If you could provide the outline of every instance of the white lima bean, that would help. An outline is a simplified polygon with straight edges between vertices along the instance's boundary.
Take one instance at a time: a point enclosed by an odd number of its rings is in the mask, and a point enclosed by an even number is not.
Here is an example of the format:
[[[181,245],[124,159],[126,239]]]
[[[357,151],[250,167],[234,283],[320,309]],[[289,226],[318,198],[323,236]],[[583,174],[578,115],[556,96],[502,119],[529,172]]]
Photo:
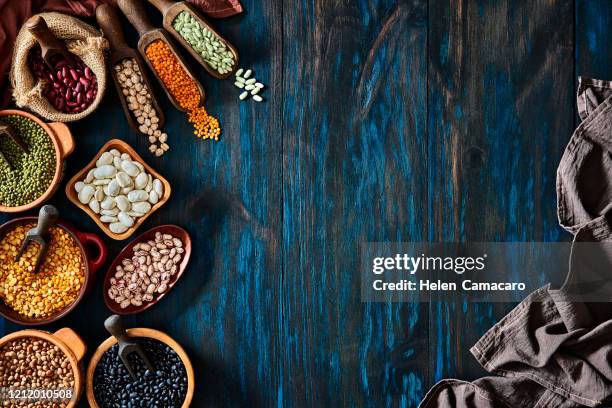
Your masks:
[[[264,89],[264,85],[255,78],[251,77],[252,71],[250,68],[245,71],[242,69],[238,69],[235,74],[235,80],[234,84],[237,88],[241,89],[241,93],[239,95],[239,100],[246,100],[250,95],[254,101],[259,102],[263,102],[264,99],[258,94]]]
[[[168,290],[179,269],[184,253],[183,243],[180,239],[169,234],[162,234],[158,231],[153,239],[136,243],[132,248],[132,257],[125,258],[116,266],[114,274],[110,279],[110,287],[107,292],[108,297],[124,309],[131,305],[137,307],[146,302],[151,302]]]
[[[85,178],[75,183],[74,188],[81,203],[88,206],[113,233],[120,234],[135,225],[137,218],[142,217],[149,213],[154,205],[162,199],[164,191],[163,183],[159,179],[155,179],[146,170],[143,164],[133,160],[128,153],[122,153],[114,148],[101,154],[96,161],[96,167],[88,172]]]

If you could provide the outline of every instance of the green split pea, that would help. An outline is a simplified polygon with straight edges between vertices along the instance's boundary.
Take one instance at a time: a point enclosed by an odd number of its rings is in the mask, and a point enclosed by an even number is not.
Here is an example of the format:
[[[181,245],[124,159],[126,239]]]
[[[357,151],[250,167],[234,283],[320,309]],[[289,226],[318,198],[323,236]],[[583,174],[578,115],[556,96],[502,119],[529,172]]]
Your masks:
[[[44,129],[37,123],[27,118],[16,115],[11,115],[1,118],[4,122],[12,125],[18,135],[28,147],[28,153],[24,152],[15,142],[8,137],[0,137],[0,150],[11,165],[9,166],[5,161],[0,159],[0,204],[5,206],[14,207],[28,204],[43,195],[53,180],[56,167],[56,157],[53,143]]]
[[[213,32],[205,26],[202,26],[198,20],[187,11],[181,11],[173,21],[173,26],[177,32],[204,60],[208,65],[222,75],[231,72],[235,62],[235,58],[233,53],[227,46],[224,41]]]

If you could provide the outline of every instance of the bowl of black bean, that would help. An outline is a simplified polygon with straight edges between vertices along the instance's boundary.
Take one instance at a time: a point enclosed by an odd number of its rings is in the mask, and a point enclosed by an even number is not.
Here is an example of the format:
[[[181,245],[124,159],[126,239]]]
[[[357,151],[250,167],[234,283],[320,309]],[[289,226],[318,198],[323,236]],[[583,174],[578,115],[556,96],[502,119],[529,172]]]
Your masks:
[[[106,339],[96,350],[88,366],[86,381],[89,406],[95,408],[118,407],[161,407],[186,408],[190,406],[195,386],[193,367],[184,349],[173,339],[165,333],[150,328],[133,328],[127,330],[127,335],[138,343],[154,365],[155,371],[151,371],[135,352],[127,356],[132,368],[134,376],[128,371],[120,357],[117,340],[113,337]]]

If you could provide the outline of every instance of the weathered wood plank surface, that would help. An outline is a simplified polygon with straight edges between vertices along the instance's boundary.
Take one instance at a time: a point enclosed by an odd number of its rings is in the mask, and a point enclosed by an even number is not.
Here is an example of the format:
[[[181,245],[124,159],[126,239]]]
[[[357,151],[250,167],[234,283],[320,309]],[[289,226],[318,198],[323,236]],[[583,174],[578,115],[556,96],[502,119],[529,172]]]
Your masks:
[[[608,80],[612,78],[612,44],[609,40],[610,34],[610,25],[612,21],[612,3],[604,0],[596,0],[592,1],[576,0],[576,27],[575,31],[576,47],[575,53],[576,61],[575,67],[576,75],[580,75],[595,78]]]
[[[555,209],[555,170],[562,151],[573,129],[575,73],[611,78],[609,30],[612,8],[604,1],[539,0],[531,2],[423,0],[300,1],[243,0],[245,15],[213,23],[240,49],[242,65],[255,68],[258,77],[269,85],[264,104],[238,103],[233,85],[201,75],[207,90],[209,111],[219,117],[225,131],[219,144],[195,141],[184,118],[164,100],[172,150],[163,160],[150,158],[145,140],[130,131],[111,91],[97,114],[72,126],[79,148],[68,163],[67,177],[79,170],[106,140],[116,137],[126,140],[174,184],[171,202],[147,221],[142,230],[163,223],[176,223],[190,230],[196,248],[186,279],[156,308],[127,320],[129,325],[155,327],[167,332],[184,345],[196,364],[198,382],[196,406],[416,406],[429,387],[442,377],[474,378],[484,373],[468,353],[469,346],[512,306],[436,302],[429,304],[369,304],[359,301],[359,244],[370,241],[555,241],[569,238],[558,228]],[[107,314],[101,292],[101,272],[94,290],[70,316],[48,329],[71,326],[83,335],[92,351],[107,335],[101,324]],[[99,232],[94,223],[68,203],[61,190],[52,201],[67,219],[83,230]],[[21,328],[0,319],[0,335]],[[125,244],[108,240],[111,257]]]
[[[555,171],[563,148],[573,129],[573,1],[562,0],[525,2],[451,1],[429,1],[429,117],[428,126],[431,163],[430,178],[434,192],[432,211],[435,225],[432,239],[443,241],[557,241],[562,234],[556,220]],[[502,304],[443,304],[431,304],[430,327],[430,355],[436,356],[433,382],[448,377],[470,379],[485,373],[468,352],[469,347],[513,306]]]
[[[284,9],[284,109],[283,250],[285,271],[282,296],[283,350],[281,392],[288,406],[379,406],[395,403],[413,407],[423,395],[430,358],[427,354],[427,307],[422,305],[390,305],[361,303],[359,292],[359,244],[368,241],[416,241],[427,239],[429,224],[426,204],[428,197],[427,171],[426,98],[427,42],[426,1],[372,1],[360,2],[300,1]]]

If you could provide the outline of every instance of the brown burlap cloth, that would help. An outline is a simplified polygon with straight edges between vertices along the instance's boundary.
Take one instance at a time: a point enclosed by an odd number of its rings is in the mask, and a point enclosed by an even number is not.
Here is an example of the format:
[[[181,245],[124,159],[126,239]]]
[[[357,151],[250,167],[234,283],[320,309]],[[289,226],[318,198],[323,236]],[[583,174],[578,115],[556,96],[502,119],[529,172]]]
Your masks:
[[[10,79],[13,90],[13,97],[18,107],[27,108],[42,117],[50,121],[68,122],[84,118],[96,109],[102,99],[106,86],[107,79],[104,54],[108,48],[108,42],[97,29],[72,16],[56,12],[40,14],[54,34],[65,42],[70,52],[79,57],[96,74],[98,90],[95,100],[84,111],[77,113],[64,113],[56,110],[46,97],[41,94],[44,83],[34,76],[30,68],[28,58],[31,49],[38,44],[28,29],[22,28],[16,38],[11,66]]]

